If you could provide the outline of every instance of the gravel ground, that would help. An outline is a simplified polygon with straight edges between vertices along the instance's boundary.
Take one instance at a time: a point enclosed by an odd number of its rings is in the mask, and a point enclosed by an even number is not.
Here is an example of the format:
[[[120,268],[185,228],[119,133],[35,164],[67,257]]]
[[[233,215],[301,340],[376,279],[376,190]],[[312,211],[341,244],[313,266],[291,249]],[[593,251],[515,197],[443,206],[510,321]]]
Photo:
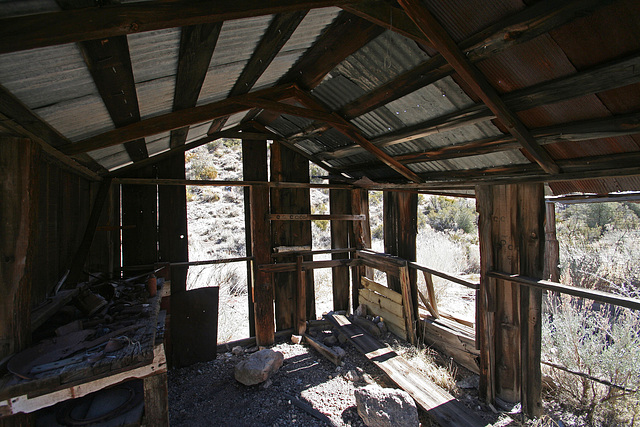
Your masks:
[[[172,426],[212,426],[216,425],[251,426],[327,426],[327,422],[318,419],[298,407],[296,403],[306,404],[328,417],[333,425],[346,426],[364,426],[356,411],[354,393],[355,389],[374,382],[384,387],[393,387],[383,372],[367,359],[348,342],[341,346],[346,352],[342,366],[338,367],[304,345],[287,342],[272,345],[273,350],[282,352],[285,358],[282,368],[267,382],[257,386],[244,386],[233,378],[234,366],[248,356],[257,347],[246,349],[244,354],[235,355],[230,352],[219,354],[216,360],[169,371],[169,395],[170,421]],[[476,409],[479,405],[474,394],[463,394],[458,396],[467,406]],[[419,411],[422,426],[436,426],[423,411]],[[483,416],[491,423],[498,421],[498,416],[486,411]]]

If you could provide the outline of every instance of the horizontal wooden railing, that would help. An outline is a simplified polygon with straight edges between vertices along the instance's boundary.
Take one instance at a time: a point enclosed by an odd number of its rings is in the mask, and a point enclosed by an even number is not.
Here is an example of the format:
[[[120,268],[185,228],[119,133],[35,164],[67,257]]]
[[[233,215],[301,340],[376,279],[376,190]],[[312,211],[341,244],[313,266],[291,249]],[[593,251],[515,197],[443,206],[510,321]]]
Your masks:
[[[520,275],[513,275],[495,271],[491,271],[486,275],[493,279],[498,279],[533,287],[540,289],[554,291],[596,301],[637,310],[640,310],[640,300],[632,298],[620,296],[612,293],[601,291],[580,288],[549,281],[541,280]]]
[[[479,283],[475,282],[459,277],[426,267],[420,265],[414,262],[408,262],[409,266],[414,269],[422,271],[447,280],[473,289],[479,289]]]

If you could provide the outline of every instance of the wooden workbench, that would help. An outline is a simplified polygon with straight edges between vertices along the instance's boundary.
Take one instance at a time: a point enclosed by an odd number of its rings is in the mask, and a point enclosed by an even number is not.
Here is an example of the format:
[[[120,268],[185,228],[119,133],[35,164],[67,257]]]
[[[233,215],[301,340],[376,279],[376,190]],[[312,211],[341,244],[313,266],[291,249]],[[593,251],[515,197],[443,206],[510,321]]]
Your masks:
[[[144,379],[145,416],[147,425],[159,426],[168,425],[167,368],[163,342],[156,342],[156,332],[158,327],[160,299],[165,295],[161,290],[156,296],[148,300],[149,315],[130,327],[126,335],[130,338],[130,343],[118,351],[107,355],[98,361],[83,360],[40,374],[29,380],[21,379],[10,373],[0,378],[0,418],[20,413],[30,413],[66,400],[81,397],[104,388],[135,378]],[[170,282],[165,282],[163,289],[170,289]]]

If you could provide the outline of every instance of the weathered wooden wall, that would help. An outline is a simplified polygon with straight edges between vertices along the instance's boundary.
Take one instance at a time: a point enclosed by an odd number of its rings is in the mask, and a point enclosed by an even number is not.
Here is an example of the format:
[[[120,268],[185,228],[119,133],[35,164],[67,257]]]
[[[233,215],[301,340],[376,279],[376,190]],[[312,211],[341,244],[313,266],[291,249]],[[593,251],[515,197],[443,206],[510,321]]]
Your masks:
[[[271,181],[276,182],[296,182],[309,183],[309,160],[277,142],[271,144]],[[296,305],[295,296],[295,289],[296,277],[295,273],[276,273],[275,278],[275,302],[276,328],[280,330],[292,328],[294,324],[294,314]],[[312,244],[311,221],[272,221],[271,229],[272,233],[272,247],[285,246],[308,246]],[[273,188],[271,192],[271,214],[310,214],[310,189],[288,188],[281,189]],[[309,270],[306,275],[306,294],[307,318],[315,318],[315,302],[313,272]],[[281,262],[295,262],[295,257],[282,257]],[[311,257],[305,257],[305,261],[311,260]]]
[[[486,276],[488,272],[494,271],[540,278],[543,272],[544,246],[544,223],[545,217],[543,184],[476,186],[477,207],[479,214],[479,230],[481,261],[481,281],[477,301],[477,339],[481,354],[480,369],[481,375],[480,392],[490,402],[497,397],[508,402],[522,401],[524,411],[530,415],[539,414],[541,407],[540,347],[541,343],[541,291],[531,288],[525,288],[511,282],[491,279]]]
[[[157,260],[157,235],[158,231],[157,216],[157,187],[153,185],[122,185],[122,252],[123,266],[130,266],[154,264]],[[153,167],[147,167],[134,172],[135,177],[142,178],[155,178]]]
[[[349,306],[349,294],[350,286],[348,266],[332,267],[332,284],[333,308],[335,311],[342,310],[348,310]],[[350,237],[352,234],[350,222],[341,220],[331,220],[331,249],[342,249],[349,248],[352,244]],[[351,195],[349,190],[330,189],[330,214],[351,214]],[[332,259],[349,259],[350,253],[337,253],[332,255]]]
[[[0,223],[2,240],[0,318],[0,358],[24,347],[28,342],[30,335],[30,309],[44,300],[70,267],[85,230],[97,186],[63,166],[43,152],[38,145],[27,139],[0,136],[0,184],[2,188],[0,204]],[[92,269],[103,271],[110,269],[108,249],[102,251],[92,248],[86,265]]]

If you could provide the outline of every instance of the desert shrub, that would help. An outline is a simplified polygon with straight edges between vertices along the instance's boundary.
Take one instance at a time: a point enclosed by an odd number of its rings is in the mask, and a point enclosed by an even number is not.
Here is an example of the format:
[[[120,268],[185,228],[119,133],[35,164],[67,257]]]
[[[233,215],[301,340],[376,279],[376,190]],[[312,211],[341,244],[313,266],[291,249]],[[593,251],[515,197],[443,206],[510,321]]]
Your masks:
[[[591,425],[640,425],[640,395],[637,391],[640,387],[640,313],[625,309],[592,303],[565,295],[551,298],[547,305],[548,309],[543,318],[542,360],[607,381],[622,388],[606,385],[557,369],[542,365],[548,376],[549,395],[570,410],[584,413]]]
[[[426,203],[422,204],[422,211],[426,224],[438,231],[456,231],[461,230],[465,233],[472,234],[477,234],[477,216],[474,203],[467,199],[438,196],[433,196],[426,199]]]

